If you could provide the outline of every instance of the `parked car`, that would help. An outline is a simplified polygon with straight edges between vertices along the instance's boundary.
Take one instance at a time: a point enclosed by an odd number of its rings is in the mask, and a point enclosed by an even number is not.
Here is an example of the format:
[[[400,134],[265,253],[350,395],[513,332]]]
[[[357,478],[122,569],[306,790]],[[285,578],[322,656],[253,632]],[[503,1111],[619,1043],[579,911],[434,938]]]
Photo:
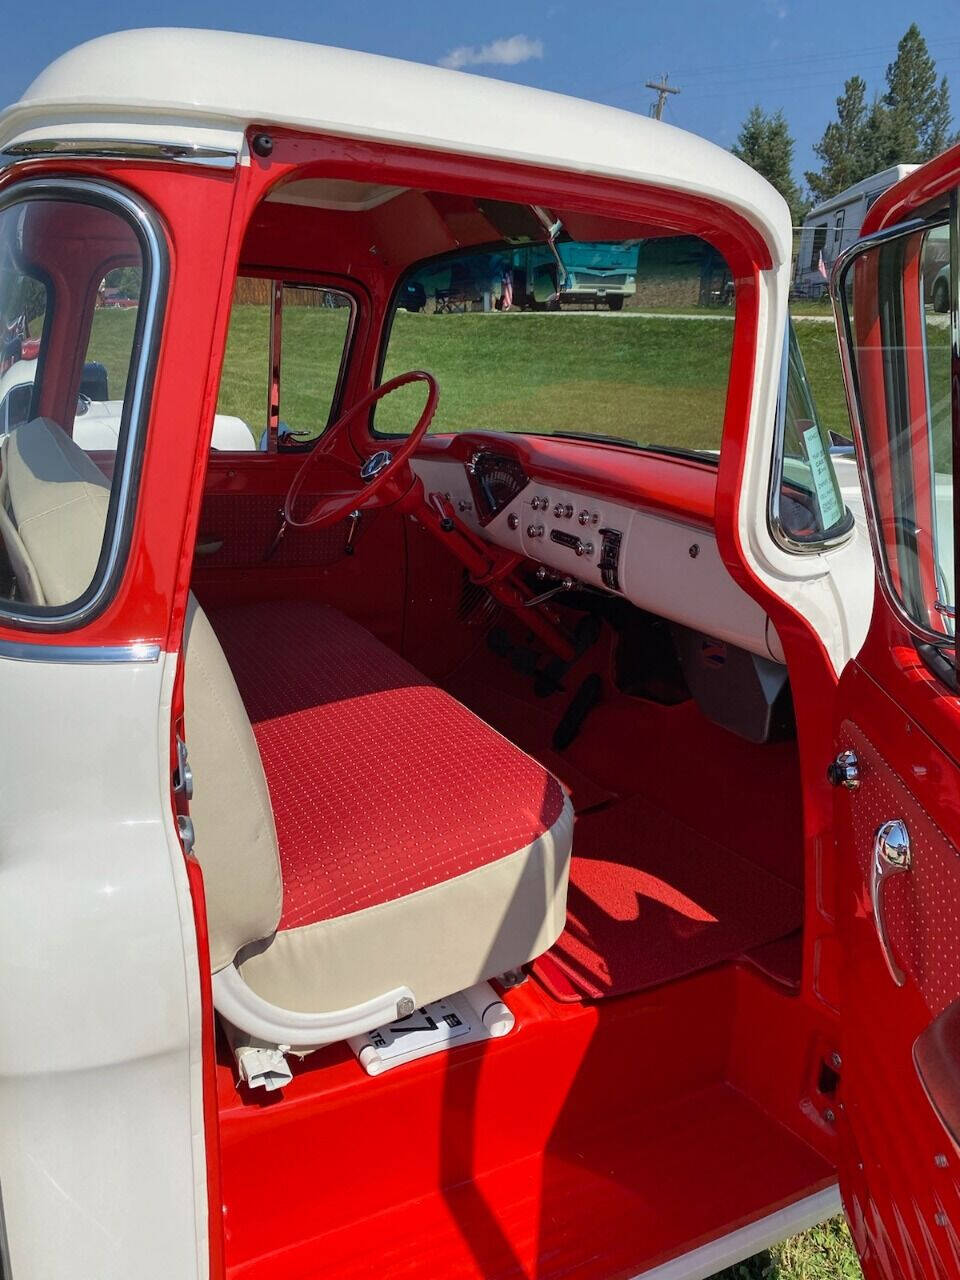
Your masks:
[[[782,197],[730,153],[655,120],[483,78],[341,50],[215,31],[152,30],[102,37],[56,60],[0,118],[0,324],[30,399],[0,444],[0,778],[0,1258],[11,1280],[270,1280],[281,1277],[553,1277],[697,1280],[844,1208],[869,1280],[957,1276],[960,1221],[960,803],[953,483],[960,393],[945,326],[922,305],[926,265],[957,256],[958,148],[884,192],[835,269],[833,287],[859,472],[820,420],[788,318],[792,226]],[[630,247],[643,240],[635,281],[645,309],[613,327],[601,318],[429,308],[438,288],[500,296],[518,246],[555,263],[563,245]],[[265,413],[263,449],[227,448],[217,406]],[[136,308],[96,308],[109,273],[138,284]],[[99,399],[77,408],[95,365]]]

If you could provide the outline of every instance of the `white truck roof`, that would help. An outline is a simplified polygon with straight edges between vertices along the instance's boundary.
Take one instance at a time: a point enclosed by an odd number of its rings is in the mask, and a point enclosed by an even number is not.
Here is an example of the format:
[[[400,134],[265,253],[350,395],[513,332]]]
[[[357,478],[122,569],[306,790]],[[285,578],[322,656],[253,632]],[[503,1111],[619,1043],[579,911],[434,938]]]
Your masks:
[[[768,182],[726,150],[673,126],[618,109],[462,72],[304,42],[208,30],[160,28],[128,31],[97,38],[64,54],[39,75],[19,102],[0,113],[0,150],[43,140],[119,140],[207,146],[241,153],[244,129],[251,123],[285,125],[312,131],[383,140],[664,185],[721,202],[741,213],[762,235],[776,264],[790,260],[790,218],[784,200]]]

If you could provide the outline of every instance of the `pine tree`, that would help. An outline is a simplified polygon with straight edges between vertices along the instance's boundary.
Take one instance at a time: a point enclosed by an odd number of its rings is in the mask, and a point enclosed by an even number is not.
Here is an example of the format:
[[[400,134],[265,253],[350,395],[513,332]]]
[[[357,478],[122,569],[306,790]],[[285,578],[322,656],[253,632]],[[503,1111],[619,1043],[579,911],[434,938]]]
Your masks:
[[[896,164],[922,162],[942,152],[950,143],[951,113],[947,78],[938,79],[935,64],[917,24],[913,23],[900,40],[895,60],[886,69],[886,92],[866,107],[866,82],[856,75],[846,81],[843,94],[837,99],[837,119],[829,124],[814,151],[822,162],[820,170],[804,176],[817,201],[823,201],[864,178]]]
[[[783,195],[790,209],[794,224],[800,222],[805,211],[800,190],[792,175],[794,142],[781,109],[769,115],[757,104],[752,108],[741,127],[736,143],[732,148],[733,153],[759,172]]]
[[[888,66],[886,74],[887,90],[882,101],[889,114],[889,163],[924,161],[940,153],[948,146],[951,118],[948,83],[945,76],[938,81],[934,59],[930,56],[927,44],[917,25],[913,22],[900,41],[895,61]]]
[[[820,142],[814,145],[814,151],[823,164],[819,171],[808,171],[805,175],[806,181],[815,199],[822,201],[867,176],[872,170],[864,167],[865,161],[863,150],[868,121],[866,102],[867,84],[861,77],[855,75],[845,82],[843,94],[836,99],[837,120],[828,124]],[[875,114],[876,103],[870,114]]]

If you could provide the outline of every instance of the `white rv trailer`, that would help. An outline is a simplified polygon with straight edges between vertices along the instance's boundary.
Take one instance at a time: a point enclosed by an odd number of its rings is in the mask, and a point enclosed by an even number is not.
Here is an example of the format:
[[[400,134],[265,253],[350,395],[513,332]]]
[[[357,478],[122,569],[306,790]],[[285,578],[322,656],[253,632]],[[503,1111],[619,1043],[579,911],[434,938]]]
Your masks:
[[[920,166],[913,164],[897,164],[866,178],[811,209],[800,230],[794,272],[794,288],[797,296],[815,298],[826,297],[830,267],[842,251],[858,239],[865,214],[882,193]],[[822,253],[823,271],[819,268]]]

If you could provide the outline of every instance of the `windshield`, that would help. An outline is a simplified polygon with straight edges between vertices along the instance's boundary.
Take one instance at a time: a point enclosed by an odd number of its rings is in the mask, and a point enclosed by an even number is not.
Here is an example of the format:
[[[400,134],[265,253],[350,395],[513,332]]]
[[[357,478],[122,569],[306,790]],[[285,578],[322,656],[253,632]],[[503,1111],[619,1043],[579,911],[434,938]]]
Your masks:
[[[552,249],[548,243],[508,244],[446,255],[422,263],[404,277],[397,289],[381,380],[412,368],[428,369],[439,379],[441,395],[433,432],[480,430],[573,436],[632,445],[694,451],[714,458],[720,447],[734,326],[734,290],[724,258],[705,241],[688,235],[601,241],[572,239],[562,234]],[[406,433],[416,418],[415,387],[378,405],[374,426],[380,433]]]

